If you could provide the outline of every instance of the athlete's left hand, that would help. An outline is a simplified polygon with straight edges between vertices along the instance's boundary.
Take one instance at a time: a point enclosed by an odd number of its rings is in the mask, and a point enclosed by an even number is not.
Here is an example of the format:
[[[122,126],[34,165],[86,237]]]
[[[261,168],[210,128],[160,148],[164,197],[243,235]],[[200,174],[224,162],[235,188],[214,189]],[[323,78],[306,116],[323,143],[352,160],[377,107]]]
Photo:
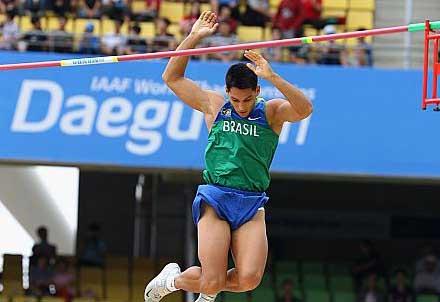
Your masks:
[[[256,52],[251,50],[246,50],[243,55],[253,63],[247,63],[246,65],[259,77],[266,79],[270,79],[274,74],[273,70],[268,62],[263,56]]]

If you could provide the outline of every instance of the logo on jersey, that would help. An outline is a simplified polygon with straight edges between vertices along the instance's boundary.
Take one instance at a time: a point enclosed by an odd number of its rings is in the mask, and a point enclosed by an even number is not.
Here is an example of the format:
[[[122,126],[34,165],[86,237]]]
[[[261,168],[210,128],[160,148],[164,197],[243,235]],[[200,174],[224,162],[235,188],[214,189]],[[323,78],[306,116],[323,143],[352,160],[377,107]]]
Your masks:
[[[231,117],[232,110],[231,109],[223,108],[221,112],[222,115],[226,117]]]

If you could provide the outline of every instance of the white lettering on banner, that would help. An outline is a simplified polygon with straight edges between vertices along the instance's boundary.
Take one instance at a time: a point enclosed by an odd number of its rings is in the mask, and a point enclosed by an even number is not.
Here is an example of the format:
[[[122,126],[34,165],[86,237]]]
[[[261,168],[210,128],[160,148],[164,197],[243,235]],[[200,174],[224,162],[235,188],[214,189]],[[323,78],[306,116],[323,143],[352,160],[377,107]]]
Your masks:
[[[52,127],[56,122],[62,106],[63,96],[63,91],[61,87],[54,82],[45,80],[24,80],[21,87],[16,109],[11,126],[11,130],[17,132],[39,132],[46,131]],[[39,121],[27,121],[26,119],[32,99],[32,95],[34,91],[44,91],[49,92],[50,96],[49,108],[44,118]]]
[[[108,99],[102,104],[97,118],[96,125],[98,132],[105,136],[110,137],[119,137],[125,135],[128,129],[128,126],[124,124],[117,126],[113,124],[118,123],[123,123],[127,121],[131,116],[132,110],[132,104],[127,99],[119,97],[114,97]]]
[[[112,97],[98,101],[90,95],[74,95],[64,99],[64,92],[62,87],[54,81],[44,80],[23,80],[11,126],[11,132],[32,133],[42,133],[57,127],[66,135],[84,136],[93,134],[94,132],[103,137],[112,138],[126,137],[124,147],[128,152],[141,156],[153,154],[160,149],[165,135],[170,139],[176,141],[195,141],[199,140],[204,121],[203,114],[195,110],[184,113],[186,106],[180,101],[171,102],[154,99],[145,99],[135,103],[123,97]],[[256,125],[244,124],[239,124],[224,123],[222,131],[230,131],[249,136],[258,136]],[[295,143],[299,145],[305,144],[310,118],[300,122]],[[42,99],[49,102],[40,120],[31,120],[30,116],[33,109]],[[291,131],[291,123],[285,123],[278,143],[283,144],[287,142]],[[104,85],[104,80],[96,78],[96,82],[91,84],[96,89],[110,88]],[[44,92],[48,97],[36,96],[36,92]],[[157,92],[163,88],[158,87]]]
[[[132,79],[128,78],[123,78],[115,77],[111,79],[107,77],[98,77],[96,76],[92,78],[91,86],[90,87],[91,91],[95,91],[114,92],[123,93],[130,89],[131,87]]]
[[[160,148],[162,141],[162,137],[160,131],[151,131],[146,129],[154,129],[163,125],[166,120],[169,104],[168,102],[162,102],[154,100],[145,100],[139,104],[136,110],[134,118],[134,123],[130,129],[130,137],[137,140],[147,141],[150,143],[142,145],[129,140],[126,144],[126,147],[129,152],[139,155],[148,155],[154,153]],[[152,119],[146,118],[148,111],[156,112]]]
[[[68,112],[61,118],[60,125],[61,130],[65,133],[71,135],[90,135],[93,129],[94,119],[97,109],[97,105],[93,98],[89,96],[85,95],[78,95],[68,98],[66,101],[66,108],[81,106],[79,109],[73,110]],[[77,122],[75,125],[75,121]]]
[[[171,138],[177,141],[192,140],[197,140],[200,136],[200,134],[203,122],[203,113],[196,110],[192,110],[192,115],[190,120],[190,124],[187,130],[181,130],[179,126],[181,122],[183,114],[184,104],[180,102],[173,102],[168,124],[167,129],[167,135]]]

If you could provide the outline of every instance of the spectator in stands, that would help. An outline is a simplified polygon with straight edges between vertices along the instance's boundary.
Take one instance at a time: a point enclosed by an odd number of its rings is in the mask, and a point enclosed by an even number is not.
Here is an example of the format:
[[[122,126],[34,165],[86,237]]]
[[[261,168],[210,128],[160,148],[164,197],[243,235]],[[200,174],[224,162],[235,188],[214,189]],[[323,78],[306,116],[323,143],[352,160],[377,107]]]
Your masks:
[[[0,49],[9,50],[16,49],[17,44],[19,37],[20,32],[17,24],[14,20],[16,14],[14,8],[10,9],[6,12],[6,18],[5,22],[1,25],[2,35],[0,39]]]
[[[319,55],[318,64],[329,65],[347,65],[346,58],[345,48],[342,44],[338,44],[333,40],[327,42],[320,45],[319,51]],[[365,271],[362,269],[366,263],[362,263],[355,267],[353,272],[357,276],[361,276],[361,274],[364,278],[369,271]],[[336,33],[336,28],[332,25],[326,25],[324,28],[324,34],[327,35]],[[368,253],[369,248],[367,243],[364,242],[362,250],[364,253]],[[366,255],[368,259],[368,255]]]
[[[416,273],[414,280],[414,288],[417,294],[423,293],[430,294],[440,294],[440,277],[439,266],[437,257],[433,254],[426,256],[424,260],[424,265],[423,270]]]
[[[81,53],[86,54],[99,54],[100,52],[100,38],[94,34],[94,24],[92,23],[87,23],[85,27],[84,32],[79,43],[78,51]]]
[[[65,302],[70,302],[74,296],[75,292],[75,276],[69,269],[69,264],[67,260],[63,259],[59,259],[56,265],[55,271],[53,275],[53,283],[55,287],[56,296],[64,298]]]
[[[256,26],[265,27],[267,22],[271,20],[272,16],[269,9],[269,4],[268,0],[248,0],[246,4],[246,9],[242,16],[241,15],[240,20],[243,25],[250,26]]]
[[[50,0],[50,9],[58,16],[66,16],[71,12],[71,8],[74,6],[76,1],[66,0]]]
[[[140,53],[146,53],[148,50],[148,45],[146,39],[144,39],[141,35],[141,27],[136,22],[131,28],[128,43],[127,53],[129,54]]]
[[[128,0],[102,0],[102,13],[112,19],[117,20],[115,19],[122,20],[129,22],[129,17],[130,14],[129,9]]]
[[[79,253],[79,266],[83,266],[104,267],[105,265],[106,245],[104,241],[101,237],[101,230],[100,226],[96,223],[91,223],[88,227],[86,238],[84,243],[80,244]]]
[[[282,0],[273,19],[273,26],[279,28],[281,31],[283,38],[294,38],[298,36],[301,32],[302,25],[303,21],[303,9],[301,0]]]
[[[78,16],[81,18],[100,18],[101,14],[101,0],[81,0],[79,5],[78,6]]]
[[[360,37],[358,38],[357,39],[357,44],[353,47],[351,57],[350,55],[349,61],[349,65],[354,66],[371,66],[373,65],[373,61],[372,46],[367,42],[365,37]],[[366,29],[362,28],[361,28],[357,31],[362,31]]]
[[[359,296],[359,302],[386,302],[385,297],[385,296],[382,290],[378,289],[377,282],[377,276],[375,273],[371,273],[368,277],[367,282],[364,289]]]
[[[101,42],[101,52],[106,55],[120,55],[125,53],[127,44],[127,37],[121,33],[121,29],[123,24],[123,21],[119,19],[114,19],[114,27],[115,29],[113,33],[107,33],[102,37]]]
[[[282,292],[279,296],[278,294],[277,301],[275,302],[301,302],[301,299],[297,296],[295,295],[294,284],[292,280],[291,279],[287,279],[283,281],[282,286]]]
[[[268,48],[264,49],[264,56],[267,60],[280,62],[283,60],[283,48],[281,47],[270,47],[272,48]],[[277,40],[282,39],[281,32],[279,28],[274,27],[273,29],[272,27],[272,34],[271,39],[273,40]]]
[[[168,32],[168,28],[171,22],[166,18],[158,17],[155,21],[155,35],[151,42],[151,51],[154,52],[173,50],[176,48],[177,42],[173,34]]]
[[[362,288],[364,279],[373,274],[375,275],[375,279],[379,276],[385,276],[385,268],[382,259],[380,255],[375,248],[372,242],[368,240],[365,240],[360,243],[360,247],[362,254],[356,261],[356,262],[352,268],[352,272],[354,280],[355,288],[358,293]],[[327,58],[328,62],[334,63],[335,62],[340,62],[340,59],[338,57],[334,58],[329,56]],[[333,54],[332,52],[328,52],[327,55]],[[340,54],[336,52],[339,57]]]
[[[24,5],[25,12],[33,16],[37,16],[41,17],[45,16],[47,7],[48,6],[47,1],[48,0],[25,0]]]
[[[200,4],[197,0],[191,3],[190,11],[189,14],[184,16],[180,22],[180,31],[183,37],[187,36],[191,30],[193,25],[197,20],[199,17],[201,13],[200,8]]]
[[[311,48],[309,45],[305,44],[301,45],[289,47],[289,53],[290,57],[289,58],[290,62],[297,64],[306,64],[310,63],[310,54]]]
[[[325,20],[321,19],[322,7],[322,0],[302,0],[303,10],[303,17],[304,19],[303,24],[306,24],[311,25],[316,29],[322,29],[326,24]]]
[[[69,53],[73,52],[73,43],[74,39],[73,34],[67,31],[66,30],[67,19],[65,16],[61,16],[58,18],[59,24],[59,28],[49,33],[49,48],[51,51],[65,53]]]
[[[56,259],[57,253],[56,246],[49,243],[48,238],[48,229],[44,226],[40,226],[37,230],[37,235],[40,241],[32,246],[32,254],[30,262],[31,265],[37,264],[39,258],[45,258],[48,265],[54,264]],[[34,26],[34,32],[27,33],[25,34],[29,36],[28,40],[35,43],[35,47],[41,47],[41,42],[45,42],[47,40],[38,41],[39,35],[44,36],[38,32],[41,31],[41,27],[39,24],[39,19],[35,17],[31,19]],[[45,38],[47,39],[47,36],[43,33]],[[33,37],[35,34],[35,42],[33,38]],[[33,47],[31,50],[35,50]]]
[[[395,276],[395,283],[391,288],[389,294],[389,301],[392,302],[412,302],[414,301],[414,297],[412,288],[410,287],[408,283],[406,271],[402,269],[400,269],[396,271]]]
[[[218,28],[218,32],[214,35],[209,37],[205,40],[206,46],[217,46],[237,44],[238,43],[238,39],[236,35],[232,33],[231,29],[228,23],[224,22],[220,22]],[[219,60],[223,62],[228,62],[232,60],[237,59],[237,52],[224,52],[220,53],[214,53],[208,56],[208,58]]]
[[[0,0],[0,12],[1,14],[5,14],[11,11],[16,15],[17,13],[18,15],[18,9],[20,4],[20,0]]]
[[[29,276],[29,290],[32,295],[40,296],[49,295],[50,293],[49,286],[52,282],[52,278],[53,276],[52,272],[49,267],[48,258],[44,257],[41,257],[37,259],[36,265],[30,267]]]
[[[230,28],[233,33],[236,33],[237,28],[238,24],[238,21],[232,17],[232,12],[230,7],[225,5],[224,5],[220,7],[220,10],[217,21],[220,22],[225,22],[229,24]]]
[[[438,261],[438,257],[434,255],[436,254],[434,249],[431,245],[427,245],[427,246],[422,247],[419,257],[416,262],[416,266],[415,268],[416,272],[423,271],[425,267],[425,260],[427,256],[432,255],[437,259],[437,263]],[[439,269],[440,271],[440,266]]]

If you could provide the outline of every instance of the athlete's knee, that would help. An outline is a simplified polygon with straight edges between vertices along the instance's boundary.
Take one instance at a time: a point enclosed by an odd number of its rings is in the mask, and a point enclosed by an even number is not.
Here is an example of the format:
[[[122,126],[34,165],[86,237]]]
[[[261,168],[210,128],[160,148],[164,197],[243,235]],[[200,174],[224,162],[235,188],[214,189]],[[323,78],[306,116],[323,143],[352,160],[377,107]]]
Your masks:
[[[241,291],[249,291],[255,289],[259,285],[261,281],[264,273],[257,270],[248,270],[250,271],[246,271],[240,272],[238,274],[238,280],[239,286]]]
[[[200,292],[206,294],[216,294],[224,289],[226,284],[226,276],[224,277],[214,276],[210,277],[202,275],[201,281],[200,284]]]

